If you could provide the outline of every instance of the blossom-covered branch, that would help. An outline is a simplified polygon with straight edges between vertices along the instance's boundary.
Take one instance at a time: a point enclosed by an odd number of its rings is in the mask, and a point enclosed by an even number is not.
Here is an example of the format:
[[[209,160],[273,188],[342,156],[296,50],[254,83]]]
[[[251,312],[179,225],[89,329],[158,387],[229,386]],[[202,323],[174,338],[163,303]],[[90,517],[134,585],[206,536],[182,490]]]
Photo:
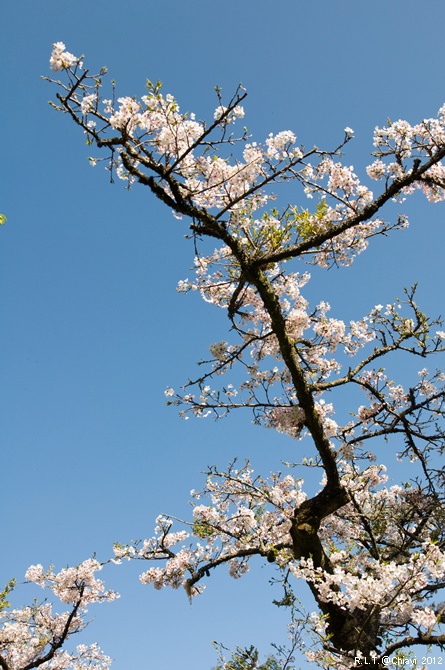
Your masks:
[[[41,667],[49,670],[82,669],[108,670],[112,661],[96,644],[88,645],[80,644],[72,651],[68,651],[66,644],[72,635],[79,633],[86,627],[85,615],[90,604],[114,600],[119,596],[115,591],[105,590],[103,582],[94,574],[102,569],[102,565],[95,559],[88,559],[76,567],[64,569],[57,574],[51,569],[46,570],[40,565],[30,566],[25,576],[26,581],[50,590],[68,609],[61,613],[54,612],[52,603],[34,601],[33,605],[12,609],[6,598],[16,585],[11,581],[0,597],[0,667],[4,670],[28,670]]]
[[[432,202],[445,200],[445,104],[436,117],[413,125],[400,120],[374,131],[375,153],[362,182],[353,167],[344,163],[341,154],[354,135],[349,127],[334,149],[304,148],[290,129],[267,136],[263,142],[253,141],[245,128],[236,133],[246,94],[240,87],[226,105],[218,89],[214,117],[207,123],[181,111],[176,99],[149,81],[142,99],[102,93],[104,69],[94,76],[60,43],[54,44],[51,69],[63,72],[63,81],[52,80],[58,87],[56,109],[67,114],[83,131],[89,144],[106,153],[89,159],[92,165],[104,161],[108,170],[126,183],[146,186],[180,218],[186,217],[195,243],[195,277],[179,282],[180,292],[199,291],[205,301],[227,311],[231,334],[210,346],[210,359],[202,362],[205,371],[178,391],[166,389],[167,403],[181,406],[182,416],[223,416],[237,408],[252,410],[256,422],[295,438],[298,463],[289,464],[289,471],[264,478],[253,473],[251,466],[232,463],[225,472],[210,468],[203,492],[193,492],[193,518],[187,522],[160,515],[153,537],[139,543],[115,546],[116,558],[156,561],[140,578],[158,588],[183,586],[191,598],[201,593],[212,570],[226,564],[235,579],[247,572],[252,557],[262,557],[275,566],[286,585],[286,603],[294,603],[293,584],[305,581],[313,595],[319,612],[299,622],[319,643],[306,649],[307,656],[324,667],[352,668],[360,658],[372,658],[375,668],[384,667],[384,654],[419,644],[444,645],[445,637],[440,628],[445,616],[435,597],[445,586],[444,479],[439,461],[445,442],[444,374],[439,370],[429,371],[423,361],[444,352],[444,334],[439,319],[426,317],[415,301],[415,287],[406,291],[404,300],[375,306],[369,313],[349,323],[331,315],[327,301],[311,306],[304,292],[311,275],[296,264],[301,261],[325,268],[350,265],[374,237],[408,226],[405,213],[385,222],[382,210],[389,201],[402,202],[417,188]],[[410,473],[407,483],[392,485],[383,467],[374,463],[385,439],[394,457],[404,461]],[[403,364],[421,358],[422,368],[410,384],[402,384],[391,371],[398,356]],[[288,181],[299,185],[304,203],[278,205],[275,190]],[[319,491],[305,491],[302,475],[309,466],[322,470]],[[218,245],[213,253],[203,253],[202,241],[208,238]],[[349,412],[343,407],[342,390],[348,389]],[[377,181],[377,195],[370,187]]]

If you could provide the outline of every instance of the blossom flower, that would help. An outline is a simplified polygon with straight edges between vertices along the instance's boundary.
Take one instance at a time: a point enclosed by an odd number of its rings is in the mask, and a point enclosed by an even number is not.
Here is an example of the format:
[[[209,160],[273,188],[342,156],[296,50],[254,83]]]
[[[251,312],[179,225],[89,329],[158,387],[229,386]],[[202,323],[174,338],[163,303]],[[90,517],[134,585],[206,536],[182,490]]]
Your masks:
[[[283,432],[293,437],[299,437],[304,424],[305,416],[304,410],[297,406],[292,407],[286,407],[273,409],[270,414],[270,425],[276,428],[279,432]]]
[[[437,616],[430,608],[426,607],[422,609],[415,609],[412,613],[411,618],[414,623],[427,629],[433,627],[437,622]]]
[[[296,141],[296,135],[291,131],[282,131],[275,135],[271,133],[266,140],[267,150],[267,155],[271,158],[279,159],[282,158],[286,158],[288,147]]]
[[[244,109],[241,105],[237,105],[231,110],[230,115],[225,118],[225,123],[234,122],[238,118],[244,118]],[[222,105],[217,107],[214,113],[214,119],[217,121],[222,118],[224,114],[226,114],[228,108]]]
[[[225,361],[227,354],[227,344],[226,340],[221,342],[210,345],[209,350],[213,357],[219,361]]]
[[[62,42],[58,42],[53,44],[53,49],[50,60],[50,65],[51,69],[55,72],[61,70],[70,68],[78,62],[78,58],[72,54],[66,51],[65,44]],[[82,65],[80,62],[79,64],[80,68]]]
[[[87,114],[94,109],[94,106],[97,100],[97,95],[95,94],[92,94],[84,96],[81,102],[81,109],[82,113],[86,115]]]

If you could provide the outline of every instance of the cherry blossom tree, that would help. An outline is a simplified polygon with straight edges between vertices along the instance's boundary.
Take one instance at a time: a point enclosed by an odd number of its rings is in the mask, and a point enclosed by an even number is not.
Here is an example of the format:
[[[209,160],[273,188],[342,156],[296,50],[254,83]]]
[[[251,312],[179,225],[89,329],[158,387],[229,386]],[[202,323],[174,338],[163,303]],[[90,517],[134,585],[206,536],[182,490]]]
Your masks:
[[[67,651],[67,643],[73,635],[81,632],[87,624],[85,620],[88,606],[93,603],[111,601],[119,596],[116,592],[106,591],[103,582],[94,574],[102,569],[102,565],[95,559],[88,559],[76,567],[68,567],[56,574],[52,569],[45,570],[41,565],[30,566],[25,576],[26,581],[48,590],[69,609],[61,613],[56,613],[51,603],[46,600],[42,602],[35,600],[31,606],[12,609],[8,598],[15,585],[15,580],[10,581],[0,595],[0,669],[5,670],[30,670],[34,668],[41,668],[45,670],[108,670],[112,661],[96,644],[88,645],[80,644],[72,651]]]
[[[218,88],[214,117],[207,123],[181,111],[174,96],[162,94],[161,84],[148,81],[142,98],[116,97],[113,83],[108,94],[103,93],[105,69],[93,74],[59,42],[54,45],[50,67],[63,78],[50,80],[58,87],[56,109],[71,118],[101,155],[89,159],[92,166],[101,162],[129,187],[136,183],[146,187],[186,224],[195,249],[195,276],[179,283],[180,292],[198,291],[205,301],[227,311],[228,331],[211,348],[200,374],[179,390],[166,389],[167,403],[179,407],[183,417],[223,417],[236,410],[249,410],[256,423],[288,435],[296,441],[296,460],[267,478],[255,473],[248,463],[233,462],[223,471],[210,467],[204,489],[193,492],[193,518],[158,517],[154,535],[141,543],[114,546],[115,558],[149,562],[140,580],[157,588],[183,587],[191,600],[200,594],[211,571],[227,566],[235,580],[247,572],[254,558],[269,562],[284,592],[278,605],[290,607],[290,649],[280,649],[260,667],[255,649],[237,650],[228,662],[220,648],[221,668],[292,668],[296,649],[323,668],[353,668],[370,661],[377,669],[385,667],[385,657],[409,653],[418,646],[445,647],[445,607],[439,593],[445,586],[444,477],[440,461],[444,446],[444,374],[425,362],[445,349],[439,320],[427,317],[416,303],[416,286],[406,289],[403,300],[374,307],[371,312],[350,323],[331,315],[326,300],[310,306],[304,290],[310,280],[308,264],[321,268],[348,267],[376,236],[407,227],[405,214],[386,221],[383,211],[388,202],[400,202],[419,189],[432,204],[445,199],[445,104],[436,116],[414,125],[398,120],[374,131],[374,154],[363,181],[341,157],[354,132],[348,127],[334,149],[303,148],[289,129],[256,143],[240,125],[246,93],[242,87],[225,103]],[[404,464],[406,482],[394,483],[380,460],[382,445]],[[302,204],[278,206],[273,189],[288,181],[301,189]],[[395,362],[421,359],[421,370],[405,387],[392,374]],[[316,612],[305,613],[297,596],[303,582],[315,600]],[[304,483],[305,471],[319,471],[320,489],[311,495]],[[347,419],[342,402],[347,388],[349,403]],[[217,247],[209,254],[208,242]]]

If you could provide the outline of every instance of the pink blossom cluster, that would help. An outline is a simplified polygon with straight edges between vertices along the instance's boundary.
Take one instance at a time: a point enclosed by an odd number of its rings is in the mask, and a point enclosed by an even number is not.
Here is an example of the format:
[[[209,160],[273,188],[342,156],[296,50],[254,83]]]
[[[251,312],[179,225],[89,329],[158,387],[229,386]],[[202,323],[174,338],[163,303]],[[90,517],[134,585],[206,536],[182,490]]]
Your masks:
[[[421,352],[422,337],[427,336],[428,328],[416,315],[408,316],[415,307],[410,302],[378,305],[360,320],[352,320],[348,323],[329,315],[330,305],[322,300],[313,311],[302,293],[311,275],[295,273],[284,274],[280,266],[274,266],[269,272],[277,292],[282,312],[286,317],[286,330],[304,366],[307,380],[320,386],[318,412],[328,437],[344,435],[352,439],[358,428],[364,434],[378,422],[389,425],[395,414],[406,410],[410,392],[401,384],[390,379],[383,369],[375,370],[371,363],[380,357],[379,350],[386,351],[390,340],[395,350],[404,342],[413,342],[412,347]],[[299,402],[287,369],[282,363],[279,341],[273,331],[270,317],[258,293],[248,285],[239,295],[241,343],[229,345],[226,341],[210,346],[215,361],[210,372],[203,376],[199,382],[200,393],[175,394],[172,403],[185,406],[181,413],[185,418],[190,412],[200,417],[222,414],[240,407],[252,407],[255,412],[255,420],[294,437],[300,437],[303,422],[295,416]],[[228,308],[238,282],[230,280],[230,258],[225,251],[196,259],[196,281],[181,281],[179,291],[199,290],[204,299],[224,309]],[[339,383],[347,383],[353,376],[357,387],[369,398],[369,404],[360,403],[356,415],[358,422],[350,421],[339,428],[333,417],[335,410],[331,402],[324,406],[323,393]],[[247,374],[237,385],[230,384],[218,389],[210,383],[211,376],[229,373],[237,362]],[[425,381],[413,388],[414,393],[427,392],[432,404],[437,403],[440,395],[440,385]],[[360,363],[351,366],[351,359],[359,355],[370,356],[367,367]],[[440,336],[436,336],[437,347],[442,347]]]
[[[177,170],[183,179],[182,186],[184,193],[190,193],[196,206],[211,208],[226,207],[230,202],[244,197],[258,178],[265,174],[265,162],[273,158],[280,161],[291,156],[293,160],[302,152],[290,146],[296,141],[292,133],[280,133],[275,137],[271,135],[263,148],[256,144],[246,143],[243,152],[243,159],[231,164],[229,159],[216,155],[196,155],[196,150],[199,146],[198,140],[206,131],[205,124],[195,121],[195,114],[181,115],[177,101],[170,93],[164,97],[157,87],[151,87],[149,95],[143,96],[140,102],[130,97],[118,98],[118,108],[114,108],[112,100],[103,100],[105,117],[94,111],[93,104],[95,100],[93,94],[85,96],[79,103],[83,114],[93,113],[94,117],[107,118],[111,127],[124,132],[132,137],[138,136],[155,154],[163,156],[177,165]],[[238,105],[231,110],[219,105],[214,118],[222,124],[233,123],[244,116],[244,109]],[[128,172],[118,163],[118,175],[123,179],[129,179]],[[252,200],[250,205],[263,203],[268,199],[264,197],[260,201]]]
[[[78,58],[66,50],[65,44],[62,42],[58,42],[53,45],[53,49],[50,60],[50,65],[51,69],[55,72],[65,69],[71,68],[77,65],[81,68],[82,64]]]
[[[232,212],[234,228],[250,224],[251,213],[268,202],[274,195],[266,195],[261,186],[275,171],[277,181],[298,177],[310,197],[318,188],[317,183],[327,179],[327,185],[322,187],[326,194],[332,196],[333,204],[327,206],[324,217],[312,217],[309,223],[314,232],[321,231],[363,208],[372,198],[372,193],[360,183],[350,166],[343,166],[315,149],[306,154],[296,143],[296,135],[291,131],[282,131],[274,135],[270,134],[263,145],[248,141],[243,135],[236,140],[228,138],[230,146],[239,141],[244,145],[239,157],[224,157],[220,151],[226,144],[225,138],[214,144],[215,152],[202,151],[201,137],[206,137],[210,130],[203,122],[196,121],[194,114],[186,115],[181,113],[176,99],[170,94],[162,96],[159,84],[148,84],[149,92],[139,100],[128,96],[119,97],[115,106],[111,99],[100,100],[97,89],[92,93],[86,82],[77,85],[71,99],[81,113],[87,134],[95,132],[97,123],[117,130],[134,140],[135,147],[143,146],[146,157],[150,153],[148,164],[156,171],[167,161],[180,181],[181,191],[199,207],[226,209]],[[342,250],[348,263],[352,253],[361,251],[367,236],[372,233],[373,224],[368,222],[367,226],[357,226],[352,233],[346,234],[334,242],[335,249],[328,245],[318,253],[319,261],[325,255],[327,260]],[[51,61],[52,69],[82,68],[82,64],[66,50],[62,42],[54,45]],[[215,129],[234,123],[245,115],[242,105],[234,104],[232,108],[218,105],[215,115]],[[117,173],[123,180],[131,177],[121,162],[117,151]],[[140,166],[140,157],[135,149],[129,157],[135,166]],[[311,165],[306,156],[321,156],[319,165]],[[273,221],[272,216],[267,227],[262,220],[262,239]],[[299,227],[294,225],[290,238],[294,237]],[[373,228],[378,229],[384,224],[377,220]],[[164,192],[171,194],[170,187],[166,183]],[[345,142],[351,138],[352,134],[346,134]]]
[[[169,586],[176,588],[182,586],[194,597],[203,591],[203,585],[194,584],[194,578],[214,563],[227,563],[231,577],[238,578],[250,569],[242,554],[251,552],[266,555],[270,548],[282,543],[284,548],[273,557],[279,563],[286,563],[288,559],[289,533],[290,521],[295,505],[301,504],[307,497],[301,490],[302,482],[289,473],[285,477],[274,475],[269,481],[253,476],[253,472],[247,465],[239,470],[232,467],[226,477],[210,474],[203,492],[192,491],[194,499],[210,498],[210,504],[195,504],[193,511],[193,523],[187,524],[190,528],[172,533],[173,519],[159,516],[154,536],[139,545],[115,546],[115,555],[118,560],[125,558],[142,558],[148,560],[164,559],[164,566],[148,568],[140,577],[142,583],[151,584],[157,589]],[[198,540],[192,544],[183,544],[194,537]]]
[[[224,106],[220,104],[216,109],[214,113],[214,119],[219,121],[220,120],[226,124],[231,122],[233,123],[239,118],[244,118],[244,108],[239,105],[236,106],[231,110]]]
[[[58,573],[45,569],[40,565],[29,566],[24,579],[51,591],[61,602],[71,606],[69,610],[60,613],[54,612],[54,606],[46,601],[17,609],[8,609],[3,602],[0,612],[0,655],[2,666],[11,670],[20,670],[25,667],[41,667],[50,670],[88,669],[107,670],[111,664],[111,659],[103,653],[96,644],[87,645],[79,643],[72,652],[66,649],[65,644],[73,634],[81,632],[87,624],[84,619],[88,605],[96,602],[111,601],[120,596],[115,592],[105,590],[102,581],[96,578],[95,573],[101,570],[102,566],[95,559],[88,559],[76,567],[65,569]]]
[[[433,157],[444,144],[445,140],[445,105],[439,109],[437,118],[424,119],[421,123],[414,125],[409,124],[406,120],[399,120],[395,122],[389,122],[387,126],[382,128],[376,127],[374,135],[374,145],[377,149],[377,160],[367,168],[368,175],[375,180],[390,179],[396,179],[402,177],[406,172],[403,162],[412,157],[417,158],[424,156]],[[404,190],[405,194],[411,193],[414,188],[420,188],[431,202],[438,202],[445,199],[444,179],[445,175],[445,167],[441,161],[428,168],[423,177]],[[394,156],[396,160],[388,163],[381,159],[390,156]]]
[[[303,409],[298,406],[294,406],[290,407],[276,408],[270,411],[270,425],[275,428],[280,432],[286,433],[288,435],[295,438],[299,438],[304,425],[305,414]]]
[[[133,145],[128,157],[135,167],[149,168],[161,177],[167,171],[175,175],[183,196],[189,198],[197,206],[231,212],[229,224],[234,235],[244,228],[249,233],[245,238],[251,247],[264,246],[274,217],[261,220],[261,245],[256,242],[258,221],[252,221],[252,213],[273,198],[262,186],[269,182],[296,180],[302,185],[307,196],[321,195],[326,203],[323,213],[309,213],[303,227],[301,217],[287,217],[287,224],[279,217],[281,225],[280,247],[330,229],[365,211],[374,198],[371,190],[361,183],[352,166],[344,165],[328,153],[313,149],[308,152],[297,146],[295,133],[288,130],[269,135],[263,145],[249,141],[245,133],[237,138],[225,135],[227,123],[232,125],[244,117],[244,108],[236,102],[228,106],[219,104],[215,112],[215,123],[209,128],[192,114],[182,114],[175,98],[170,94],[162,96],[160,84],[148,84],[148,93],[139,100],[128,96],[119,97],[116,106],[111,99],[100,99],[99,90],[102,84],[97,79],[76,77],[76,89],[69,100],[81,114],[86,133],[95,133],[96,124],[102,124],[103,130],[97,129],[103,144],[103,131],[110,127],[121,132]],[[384,179],[388,182],[403,179],[413,169],[404,163],[413,157],[433,157],[444,140],[445,106],[440,109],[436,119],[428,119],[414,126],[405,121],[398,121],[383,128],[376,128],[374,140],[378,155],[367,171],[372,179]],[[378,218],[367,217],[366,221],[353,225],[310,252],[318,264],[328,267],[332,262],[349,264],[355,255],[364,250],[370,237],[387,229],[388,225]],[[443,199],[444,166],[439,160],[402,191],[406,193],[415,188],[421,188],[430,200]],[[63,69],[74,75],[73,67],[82,70],[84,65],[59,42],[54,45],[50,63],[55,71]],[[118,148],[116,163],[118,175],[124,179],[133,179],[121,161]],[[345,131],[345,144],[354,136],[348,127]],[[223,138],[211,140],[212,134],[220,128]],[[403,216],[397,224],[388,227],[404,227],[407,223]],[[166,183],[162,187],[167,195],[172,196],[170,185]],[[242,148],[239,155],[233,153],[232,147],[239,144]],[[226,145],[230,145],[230,156],[224,156],[222,151]],[[271,245],[278,238],[272,234],[268,237]]]
[[[96,573],[102,570],[102,565],[95,559],[88,559],[75,567],[68,567],[55,574],[52,570],[44,570],[41,564],[30,566],[27,571],[25,577],[28,582],[32,582],[44,588],[49,588],[63,603],[77,603],[80,599],[83,610],[90,603],[105,601],[111,601],[117,598],[118,594],[111,590],[106,591],[103,582],[96,577]]]
[[[164,559],[164,566],[151,568],[141,575],[141,581],[158,589],[168,586],[178,587],[182,585],[191,597],[202,593],[203,585],[197,583],[215,566],[226,563],[233,578],[237,579],[249,570],[249,556],[257,554],[267,557],[271,547],[282,547],[272,553],[274,561],[282,568],[290,571],[294,577],[314,584],[321,600],[352,611],[369,607],[378,608],[381,620],[389,631],[411,625],[432,631],[438,624],[436,610],[424,604],[425,598],[431,588],[445,580],[445,553],[430,540],[431,531],[439,520],[432,515],[425,524],[425,515],[431,515],[431,497],[419,488],[398,486],[386,487],[387,479],[385,466],[370,465],[363,471],[341,460],[339,466],[343,472],[342,481],[354,501],[342,508],[341,512],[326,519],[320,531],[320,537],[331,547],[329,557],[334,569],[330,573],[314,566],[311,558],[296,560],[292,556],[289,532],[293,513],[307,498],[302,489],[303,481],[290,474],[284,476],[274,475],[269,482],[255,475],[247,465],[239,470],[232,467],[225,473],[211,472],[203,492],[191,491],[196,501],[189,530],[172,533],[173,520],[167,517],[159,517],[155,535],[141,545],[116,548],[116,555],[156,560]],[[409,553],[403,562],[393,549],[401,544],[401,533],[416,534],[418,551]],[[364,519],[376,529],[375,540],[383,550],[379,558],[371,557],[364,547],[368,531]],[[409,526],[400,522],[408,508],[416,509]],[[193,537],[198,539],[194,544],[184,545],[184,541],[191,541]],[[210,498],[210,504],[204,504],[203,498]]]
[[[386,467],[373,465],[360,472],[357,467],[342,463],[343,482],[350,492],[352,501],[340,511],[326,519],[321,529],[320,538],[326,547],[330,547],[329,558],[333,569],[326,571],[315,567],[311,558],[288,562],[288,566],[294,576],[314,585],[322,601],[335,604],[343,610],[378,612],[380,622],[388,636],[393,635],[397,642],[410,629],[420,635],[440,635],[441,606],[431,602],[430,594],[443,583],[445,567],[445,553],[431,541],[431,536],[440,523],[440,510],[434,507],[434,497],[417,487],[407,485],[386,487],[387,482]],[[407,537],[417,537],[416,551],[407,552],[402,560],[399,552]],[[372,527],[374,540],[379,549],[379,556],[372,556],[365,546],[370,537],[369,528]],[[326,654],[321,650],[309,652],[310,658],[321,663]],[[314,614],[314,625],[322,626],[318,634],[325,632],[326,620]],[[335,667],[350,667],[344,657],[345,666],[337,658]]]
[[[332,573],[323,572],[320,568],[314,568],[312,559],[301,559],[299,563],[290,563],[289,568],[295,577],[315,584],[321,600],[335,603],[341,607],[351,610],[359,609],[363,610],[371,606],[379,609],[382,624],[388,627],[403,625],[410,622],[428,629],[433,628],[439,623],[437,617],[428,606],[421,607],[417,604],[425,598],[424,590],[429,584],[429,578],[433,577],[439,581],[443,580],[445,572],[445,555],[432,545],[424,545],[422,555],[412,554],[405,564],[395,561],[374,561],[372,565],[368,565],[365,573],[356,573],[337,565]]]

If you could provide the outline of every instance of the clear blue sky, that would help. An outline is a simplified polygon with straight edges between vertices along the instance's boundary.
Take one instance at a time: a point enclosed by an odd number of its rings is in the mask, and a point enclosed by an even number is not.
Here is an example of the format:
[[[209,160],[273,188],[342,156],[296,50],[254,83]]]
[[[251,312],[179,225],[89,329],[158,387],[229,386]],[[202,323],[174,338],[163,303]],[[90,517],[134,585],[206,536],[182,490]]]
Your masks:
[[[9,219],[0,232],[0,408],[0,464],[3,514],[0,583],[22,575],[30,563],[72,565],[96,552],[99,559],[109,558],[113,542],[148,537],[159,512],[187,515],[190,488],[200,488],[204,468],[213,462],[222,466],[235,456],[250,458],[256,470],[266,474],[294,455],[293,441],[251,425],[249,415],[234,416],[223,422],[181,421],[165,404],[164,387],[178,386],[196,371],[195,362],[206,356],[209,344],[227,338],[227,318],[195,297],[175,294],[176,281],[188,275],[194,249],[184,238],[187,229],[140,187],[129,193],[119,184],[111,186],[102,168],[89,168],[83,136],[68,119],[54,112],[46,102],[55,94],[39,75],[48,75],[51,43],[62,40],[73,54],[84,54],[92,68],[107,65],[120,95],[142,95],[146,78],[163,80],[165,91],[174,93],[182,108],[204,118],[215,108],[214,84],[230,95],[240,81],[248,89],[245,123],[259,141],[275,131],[293,129],[303,144],[331,148],[342,138],[345,125],[356,130],[348,160],[360,174],[370,159],[373,126],[403,117],[412,122],[434,115],[445,100],[444,45],[445,6],[442,0],[375,0],[366,3],[349,0],[227,0],[222,4],[207,0],[158,2],[150,0],[28,0],[1,3],[2,114],[1,209]],[[122,592],[122,600],[91,612],[98,617],[87,632],[115,661],[114,667],[209,669],[216,661],[210,642],[213,638],[228,645],[257,644],[266,653],[268,643],[283,637],[281,613],[273,607],[268,568],[259,568],[238,583],[216,574],[209,582],[206,595],[190,607],[184,593],[155,592],[137,583],[138,565],[107,570],[106,583]],[[359,317],[377,303],[387,303],[407,285],[420,281],[419,301],[426,311],[444,315],[444,205],[430,206],[417,196],[403,206],[411,221],[411,229],[375,244],[351,269],[319,275],[309,297],[331,301],[339,318]]]

